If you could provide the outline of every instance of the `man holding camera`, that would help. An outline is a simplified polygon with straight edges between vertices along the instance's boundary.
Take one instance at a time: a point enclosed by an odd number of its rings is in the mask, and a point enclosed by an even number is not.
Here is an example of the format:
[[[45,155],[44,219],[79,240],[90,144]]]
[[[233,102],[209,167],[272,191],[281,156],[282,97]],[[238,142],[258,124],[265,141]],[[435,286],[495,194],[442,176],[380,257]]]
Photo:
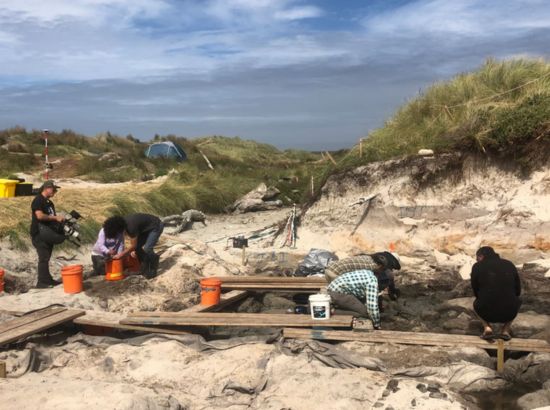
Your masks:
[[[49,270],[49,263],[53,250],[54,244],[59,242],[48,240],[48,232],[54,232],[58,231],[59,224],[63,223],[65,219],[64,216],[56,215],[55,207],[51,199],[55,194],[59,188],[52,180],[44,181],[39,193],[31,203],[32,217],[31,227],[30,231],[33,245],[37,251],[38,257],[38,275],[36,288],[49,288],[61,283],[53,279]]]

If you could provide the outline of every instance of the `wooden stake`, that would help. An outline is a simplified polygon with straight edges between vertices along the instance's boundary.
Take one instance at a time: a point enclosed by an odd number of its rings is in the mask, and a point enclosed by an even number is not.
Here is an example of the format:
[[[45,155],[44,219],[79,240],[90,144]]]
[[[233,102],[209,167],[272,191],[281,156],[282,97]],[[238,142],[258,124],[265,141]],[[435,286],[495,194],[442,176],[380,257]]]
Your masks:
[[[498,339],[497,342],[497,372],[501,373],[504,369],[504,342],[502,339]]]
[[[362,158],[363,154],[363,138],[360,138],[359,143],[359,157]]]
[[[0,364],[0,378],[5,378],[7,377],[6,364],[5,362],[1,361]]]
[[[327,151],[326,150],[326,154],[330,161],[335,165],[337,165],[336,161],[334,159],[331,154]]]
[[[312,174],[311,179],[311,195],[313,198],[314,194],[314,178]]]
[[[199,150],[199,152],[206,162],[208,167],[212,170],[214,170],[214,168],[210,161],[209,160],[203,152]]]
[[[242,265],[245,266],[246,264],[246,248],[247,247],[243,246],[242,251]]]

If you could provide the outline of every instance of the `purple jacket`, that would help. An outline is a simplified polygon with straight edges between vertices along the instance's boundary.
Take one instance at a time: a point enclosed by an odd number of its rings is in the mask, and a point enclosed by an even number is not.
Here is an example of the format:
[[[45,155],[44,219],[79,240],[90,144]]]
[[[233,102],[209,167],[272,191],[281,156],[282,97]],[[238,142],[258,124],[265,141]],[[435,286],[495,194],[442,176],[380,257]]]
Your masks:
[[[117,238],[106,238],[103,229],[101,229],[98,235],[98,238],[92,250],[92,254],[107,256],[110,250],[116,250],[116,253],[121,253],[124,249],[124,235],[120,234]]]

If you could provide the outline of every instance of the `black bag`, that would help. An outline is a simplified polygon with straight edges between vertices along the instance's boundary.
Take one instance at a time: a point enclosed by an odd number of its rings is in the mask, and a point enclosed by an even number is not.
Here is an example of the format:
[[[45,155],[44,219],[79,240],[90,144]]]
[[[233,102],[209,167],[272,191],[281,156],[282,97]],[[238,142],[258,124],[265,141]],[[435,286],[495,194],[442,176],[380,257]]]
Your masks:
[[[308,254],[300,264],[294,273],[294,276],[305,277],[318,274],[324,274],[325,269],[331,261],[338,260],[338,257],[333,253],[329,251],[321,249],[311,249]]]
[[[62,227],[59,223],[57,226],[52,226],[41,223],[38,224],[39,230],[39,238],[44,242],[51,245],[56,245],[60,244],[65,241],[66,237],[63,233]]]

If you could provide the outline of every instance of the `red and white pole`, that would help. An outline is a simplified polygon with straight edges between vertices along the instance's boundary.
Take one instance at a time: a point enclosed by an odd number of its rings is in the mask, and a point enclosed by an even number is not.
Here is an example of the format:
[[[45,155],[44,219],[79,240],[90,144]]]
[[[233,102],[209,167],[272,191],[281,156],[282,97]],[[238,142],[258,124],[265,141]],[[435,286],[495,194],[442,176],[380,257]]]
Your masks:
[[[44,144],[45,142],[44,149],[45,165],[44,176],[44,180],[49,180],[49,168],[50,168],[49,164],[48,149],[48,137],[49,131],[46,129],[44,129],[43,132]]]

